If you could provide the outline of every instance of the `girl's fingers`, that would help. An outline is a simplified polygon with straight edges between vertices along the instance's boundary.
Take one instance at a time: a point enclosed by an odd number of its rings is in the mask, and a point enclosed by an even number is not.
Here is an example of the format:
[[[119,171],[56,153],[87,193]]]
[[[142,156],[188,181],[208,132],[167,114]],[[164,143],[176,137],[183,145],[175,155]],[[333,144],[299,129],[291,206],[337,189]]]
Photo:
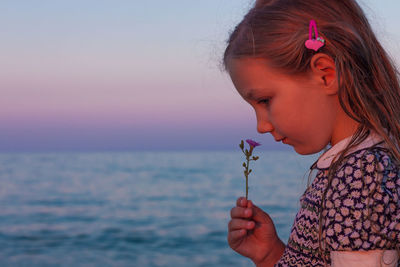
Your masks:
[[[266,223],[272,223],[272,220],[268,214],[266,213],[261,209],[255,205],[253,204],[251,200],[249,200],[247,204],[247,208],[252,210],[252,219],[257,222]]]
[[[249,230],[254,228],[255,224],[255,222],[253,221],[244,220],[240,219],[232,219],[228,224],[228,231],[230,232],[242,229],[247,229]]]
[[[250,208],[235,207],[231,209],[231,218],[247,218],[251,217],[252,213],[252,209]]]
[[[248,230],[243,229],[239,229],[241,230],[237,230],[229,232],[228,237],[228,242],[235,242],[236,240],[241,238],[246,235],[247,231]]]
[[[246,207],[248,202],[248,200],[244,197],[239,197],[237,200],[237,201],[236,205],[240,207]]]

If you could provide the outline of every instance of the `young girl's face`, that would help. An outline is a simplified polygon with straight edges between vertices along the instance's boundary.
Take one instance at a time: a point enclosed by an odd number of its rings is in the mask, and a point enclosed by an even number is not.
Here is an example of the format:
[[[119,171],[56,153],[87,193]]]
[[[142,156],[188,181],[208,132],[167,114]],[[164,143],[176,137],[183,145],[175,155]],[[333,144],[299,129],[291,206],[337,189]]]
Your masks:
[[[231,59],[228,63],[228,70],[234,85],[240,94],[255,110],[257,119],[257,129],[259,133],[265,133],[270,132],[276,141],[281,141],[292,146],[298,154],[309,154],[316,153],[322,150],[331,140],[335,122],[337,97],[327,94],[321,87],[322,81],[311,75],[304,77],[296,77],[288,76],[283,73],[268,67],[267,60],[246,58],[248,59]]]

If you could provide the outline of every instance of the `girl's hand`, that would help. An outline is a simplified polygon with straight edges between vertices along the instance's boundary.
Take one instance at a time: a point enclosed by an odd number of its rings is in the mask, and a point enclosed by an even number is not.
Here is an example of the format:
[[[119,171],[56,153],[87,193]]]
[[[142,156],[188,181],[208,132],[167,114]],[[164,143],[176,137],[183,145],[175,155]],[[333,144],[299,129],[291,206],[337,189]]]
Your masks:
[[[239,197],[237,201],[236,207],[231,209],[231,219],[228,225],[228,243],[232,249],[242,255],[251,259],[258,266],[273,266],[279,259],[283,253],[285,247],[281,240],[278,237],[273,222],[268,214],[253,204],[251,200],[247,200],[243,197]]]

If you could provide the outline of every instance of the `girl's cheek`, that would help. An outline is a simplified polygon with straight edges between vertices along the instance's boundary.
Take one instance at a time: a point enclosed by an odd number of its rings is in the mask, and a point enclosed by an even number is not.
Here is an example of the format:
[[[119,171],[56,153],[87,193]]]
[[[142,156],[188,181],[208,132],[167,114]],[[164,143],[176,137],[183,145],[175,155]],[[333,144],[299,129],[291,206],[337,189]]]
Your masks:
[[[273,105],[272,105],[268,107],[268,113],[269,119],[271,123],[275,123],[276,118],[279,118],[279,110],[276,110],[276,107]]]

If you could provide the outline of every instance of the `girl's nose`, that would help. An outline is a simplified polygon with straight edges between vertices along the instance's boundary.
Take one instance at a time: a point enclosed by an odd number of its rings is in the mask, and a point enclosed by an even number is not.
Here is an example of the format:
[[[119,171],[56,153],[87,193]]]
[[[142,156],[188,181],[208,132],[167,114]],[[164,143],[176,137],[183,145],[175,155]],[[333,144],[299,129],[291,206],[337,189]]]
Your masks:
[[[263,119],[257,118],[257,129],[258,133],[262,134],[265,133],[271,132],[274,128],[272,124],[268,121],[265,119]]]

